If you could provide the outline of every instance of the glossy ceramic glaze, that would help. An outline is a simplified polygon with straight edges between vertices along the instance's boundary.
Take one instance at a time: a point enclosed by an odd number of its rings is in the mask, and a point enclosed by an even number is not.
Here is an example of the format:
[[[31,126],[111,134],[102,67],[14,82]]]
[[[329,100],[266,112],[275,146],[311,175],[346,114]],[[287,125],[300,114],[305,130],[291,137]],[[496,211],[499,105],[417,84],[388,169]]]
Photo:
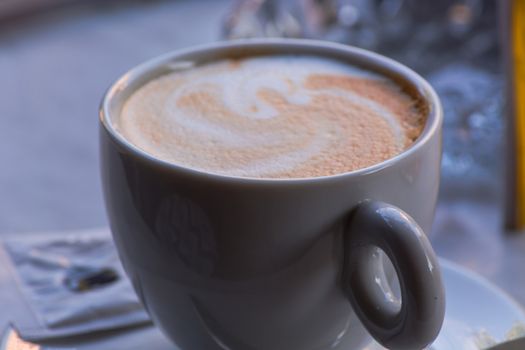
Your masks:
[[[430,231],[439,184],[442,111],[436,95],[423,79],[402,65],[381,56],[351,47],[314,41],[281,39],[220,43],[172,53],[146,63],[132,70],[111,87],[102,103],[100,136],[101,168],[107,211],[113,235],[123,264],[136,290],[155,323],[182,349],[357,349],[369,340],[367,333],[351,308],[352,289],[342,288],[349,277],[343,263],[353,247],[347,241],[352,228],[349,214],[364,203],[383,203],[394,208],[391,214],[372,214],[371,221],[399,218],[402,229],[387,229],[398,238],[403,230],[414,237]],[[122,104],[133,91],[147,81],[170,70],[171,63],[189,60],[200,62],[241,55],[284,53],[325,55],[351,62],[390,76],[418,93],[429,102],[430,113],[425,130],[416,143],[400,155],[366,169],[333,176],[303,179],[260,179],[223,176],[188,169],[153,158],[126,141],[112,126],[112,119],[118,117]],[[413,348],[426,344],[435,338],[443,320],[444,298],[438,265],[424,235],[410,243],[379,244],[377,239],[370,242],[388,252],[400,277],[403,298],[426,308],[417,325],[404,323],[404,316],[415,316],[415,310],[403,303],[400,313],[393,314],[394,325],[377,328],[369,311],[360,316],[368,331],[384,344],[398,348],[403,345]],[[423,267],[417,276],[403,275],[400,263],[405,253],[415,257],[412,261]],[[418,277],[425,287],[410,287]],[[360,281],[361,285],[374,284],[372,274],[369,281]],[[378,300],[378,307],[388,305]],[[365,258],[355,261],[365,264]]]

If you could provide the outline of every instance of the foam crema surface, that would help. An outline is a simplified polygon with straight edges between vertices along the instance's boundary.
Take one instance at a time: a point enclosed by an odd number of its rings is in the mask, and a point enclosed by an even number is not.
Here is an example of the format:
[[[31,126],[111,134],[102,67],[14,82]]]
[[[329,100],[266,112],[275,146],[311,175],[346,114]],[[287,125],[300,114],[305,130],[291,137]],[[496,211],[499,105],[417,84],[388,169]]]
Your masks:
[[[138,88],[125,103],[115,127],[127,140],[154,157],[189,168],[226,175],[268,178],[300,178],[333,175],[367,167],[397,155],[411,145],[420,134],[425,122],[427,113],[418,99],[404,92],[400,86],[387,78],[340,61],[314,56],[263,56],[221,61],[190,67],[174,67],[172,72],[157,78]]]

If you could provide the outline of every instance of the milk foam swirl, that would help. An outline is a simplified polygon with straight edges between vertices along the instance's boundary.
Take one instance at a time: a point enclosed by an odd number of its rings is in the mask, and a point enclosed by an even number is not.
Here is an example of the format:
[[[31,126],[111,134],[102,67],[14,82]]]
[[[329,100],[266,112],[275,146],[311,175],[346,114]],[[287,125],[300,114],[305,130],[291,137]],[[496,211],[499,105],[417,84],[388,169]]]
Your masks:
[[[306,177],[330,175],[366,167],[396,155],[413,142],[421,130],[424,116],[415,107],[415,101],[391,81],[367,71],[336,61],[322,58],[298,56],[268,56],[237,60],[225,60],[169,74],[147,83],[132,95],[123,108],[117,128],[128,140],[156,157],[188,167],[223,174],[253,177]]]

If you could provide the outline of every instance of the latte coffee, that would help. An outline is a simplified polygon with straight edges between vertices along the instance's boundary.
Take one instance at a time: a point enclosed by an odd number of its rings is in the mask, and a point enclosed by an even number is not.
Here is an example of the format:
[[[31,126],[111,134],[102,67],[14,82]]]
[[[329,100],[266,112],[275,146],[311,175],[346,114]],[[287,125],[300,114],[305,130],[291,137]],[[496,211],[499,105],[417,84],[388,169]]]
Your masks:
[[[426,121],[427,111],[421,99],[404,91],[402,87],[386,77],[334,59],[311,56],[279,55],[217,61],[192,67],[175,68],[172,72],[150,81],[135,91],[125,103],[116,125],[117,130],[134,145],[157,158],[186,167],[213,173],[245,177],[274,178],[301,178],[333,175],[367,167],[383,161],[400,153],[412,144],[420,134]]]

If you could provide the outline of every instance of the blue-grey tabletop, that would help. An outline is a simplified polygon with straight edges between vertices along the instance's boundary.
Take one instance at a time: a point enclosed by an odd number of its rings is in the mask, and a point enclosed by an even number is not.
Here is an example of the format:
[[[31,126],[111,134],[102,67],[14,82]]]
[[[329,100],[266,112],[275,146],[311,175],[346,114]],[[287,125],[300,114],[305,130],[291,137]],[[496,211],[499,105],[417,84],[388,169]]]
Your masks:
[[[171,50],[218,39],[222,18],[229,4],[226,0],[207,0],[199,1],[182,0],[145,2],[139,1],[85,1],[0,23],[0,232],[22,232],[38,230],[55,230],[104,226],[106,222],[101,193],[98,165],[98,108],[100,99],[110,84],[128,69],[144,60]]]

